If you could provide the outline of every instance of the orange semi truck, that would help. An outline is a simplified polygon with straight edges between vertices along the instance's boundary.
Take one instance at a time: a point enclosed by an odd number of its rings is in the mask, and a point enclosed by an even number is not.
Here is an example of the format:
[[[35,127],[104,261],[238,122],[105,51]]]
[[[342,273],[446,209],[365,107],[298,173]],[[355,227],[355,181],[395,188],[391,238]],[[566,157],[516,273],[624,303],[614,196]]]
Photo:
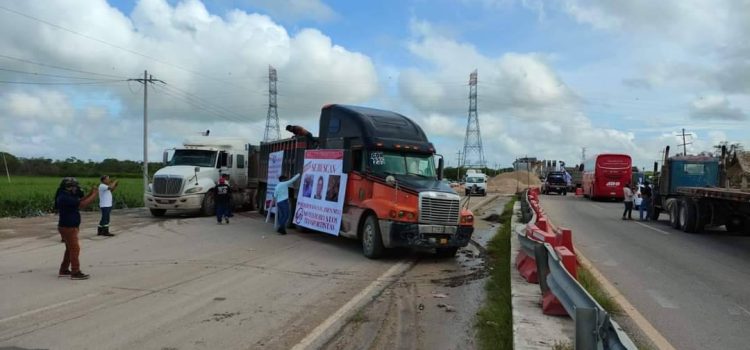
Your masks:
[[[472,237],[474,218],[472,212],[461,207],[459,197],[442,176],[444,162],[419,125],[403,115],[394,112],[363,107],[335,104],[324,106],[321,111],[319,137],[297,136],[287,139],[261,143],[258,164],[259,181],[257,204],[262,213],[266,196],[269,153],[284,150],[282,174],[289,176],[302,172],[305,149],[344,149],[343,167],[348,176],[342,221],[339,236],[361,240],[364,255],[375,260],[388,248],[403,247],[419,247],[434,248],[439,256],[453,256],[459,248],[467,245]],[[295,212],[299,180],[289,191],[291,212]]]

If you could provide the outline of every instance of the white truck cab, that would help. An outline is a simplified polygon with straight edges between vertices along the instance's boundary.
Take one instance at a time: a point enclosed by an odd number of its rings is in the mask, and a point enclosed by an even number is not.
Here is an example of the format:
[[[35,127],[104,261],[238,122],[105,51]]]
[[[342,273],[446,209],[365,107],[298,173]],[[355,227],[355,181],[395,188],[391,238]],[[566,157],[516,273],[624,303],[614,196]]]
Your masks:
[[[228,176],[230,185],[233,190],[233,202],[235,206],[252,202],[252,196],[248,189],[248,155],[253,146],[238,138],[230,138],[210,137],[206,136],[185,141],[182,147],[164,151],[163,161],[165,166],[156,172],[144,195],[144,203],[153,216],[163,216],[167,210],[199,210],[204,215],[213,215],[215,208],[215,199],[213,191],[221,176]]]
[[[466,196],[477,195],[486,196],[487,192],[487,175],[478,170],[474,169],[468,169],[466,175],[464,187]]]

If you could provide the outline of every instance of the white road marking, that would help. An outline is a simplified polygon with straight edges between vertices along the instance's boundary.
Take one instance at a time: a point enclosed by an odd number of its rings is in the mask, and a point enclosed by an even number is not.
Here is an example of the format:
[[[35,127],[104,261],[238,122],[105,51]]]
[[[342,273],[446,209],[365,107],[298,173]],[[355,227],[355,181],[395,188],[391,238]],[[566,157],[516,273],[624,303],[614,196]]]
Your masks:
[[[594,203],[591,203],[591,205],[602,210],[607,210],[607,208],[606,208]]]
[[[659,292],[655,290],[650,289],[646,292],[663,308],[674,309],[678,309],[679,307],[672,302],[669,298],[664,296]]]
[[[90,294],[77,298],[58,303],[50,305],[40,308],[33,310],[28,311],[15,315],[1,319],[0,318],[0,323],[2,323],[24,317],[56,308],[70,304],[75,303],[84,299],[92,297],[99,294],[93,293],[95,294]]]
[[[346,314],[358,306],[362,300],[371,295],[372,292],[382,285],[391,282],[391,278],[407,269],[414,261],[405,262],[403,261],[395,264],[350,300],[312,331],[296,345],[291,350],[298,350],[307,349],[337,322],[341,320]]]
[[[651,226],[637,221],[633,221],[637,224],[643,226],[652,230],[660,233],[665,235],[669,235],[672,233],[656,228]]]
[[[746,315],[750,316],[750,311],[738,304],[735,304],[735,305],[739,310],[743,311]]]

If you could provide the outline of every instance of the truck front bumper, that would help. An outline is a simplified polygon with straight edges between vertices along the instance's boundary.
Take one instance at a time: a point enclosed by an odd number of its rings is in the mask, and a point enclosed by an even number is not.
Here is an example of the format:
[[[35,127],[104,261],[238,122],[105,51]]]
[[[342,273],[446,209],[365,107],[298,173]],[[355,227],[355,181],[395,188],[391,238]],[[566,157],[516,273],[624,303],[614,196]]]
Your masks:
[[[146,207],[150,209],[184,210],[191,210],[200,209],[202,205],[204,194],[198,194],[175,197],[164,197],[154,196],[147,192],[144,196],[144,202]]]
[[[406,223],[381,220],[380,227],[384,245],[387,248],[402,247],[425,247],[430,248],[453,247],[465,247],[469,242],[474,229],[470,226],[453,226]]]

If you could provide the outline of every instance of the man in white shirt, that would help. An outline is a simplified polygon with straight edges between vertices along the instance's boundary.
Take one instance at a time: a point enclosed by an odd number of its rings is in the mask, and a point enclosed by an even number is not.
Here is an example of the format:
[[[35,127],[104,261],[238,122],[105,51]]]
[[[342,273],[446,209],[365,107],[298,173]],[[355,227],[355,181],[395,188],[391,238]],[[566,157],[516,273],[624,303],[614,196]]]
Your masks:
[[[632,220],[632,211],[633,207],[634,195],[633,191],[630,187],[630,182],[623,187],[624,201],[625,209],[623,213],[622,220],[626,220],[626,214],[627,216],[627,220]]]
[[[99,203],[101,214],[101,219],[99,223],[97,235],[110,237],[114,235],[109,232],[110,216],[113,204],[113,198],[112,193],[116,188],[118,184],[118,181],[112,181],[106,174],[100,177],[101,183],[98,188],[99,192]]]
[[[285,175],[279,176],[279,183],[276,185],[273,196],[276,202],[277,208],[277,221],[279,226],[277,232],[285,236],[287,223],[290,216],[290,209],[288,199],[288,188],[300,177],[300,173],[288,180]]]

